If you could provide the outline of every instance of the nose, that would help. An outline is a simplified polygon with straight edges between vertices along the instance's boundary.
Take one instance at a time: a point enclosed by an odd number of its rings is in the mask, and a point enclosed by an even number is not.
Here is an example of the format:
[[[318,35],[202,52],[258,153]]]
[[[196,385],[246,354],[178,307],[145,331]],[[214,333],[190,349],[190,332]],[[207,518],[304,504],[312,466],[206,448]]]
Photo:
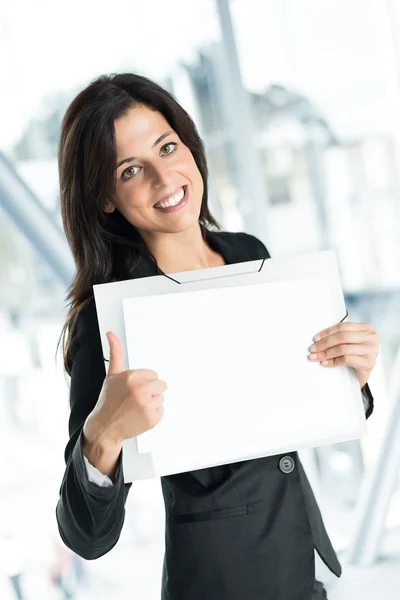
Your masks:
[[[152,173],[153,187],[157,188],[171,185],[172,179],[172,171],[170,167],[164,164],[161,161],[153,164],[151,169]]]

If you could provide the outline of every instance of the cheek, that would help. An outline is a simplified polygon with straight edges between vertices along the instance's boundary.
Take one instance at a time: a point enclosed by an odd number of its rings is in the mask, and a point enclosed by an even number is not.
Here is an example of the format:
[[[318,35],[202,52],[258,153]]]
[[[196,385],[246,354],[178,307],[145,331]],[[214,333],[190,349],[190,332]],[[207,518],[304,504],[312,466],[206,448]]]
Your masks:
[[[199,201],[201,202],[203,195],[204,187],[203,180],[199,171],[197,170],[195,177],[196,177],[196,190],[199,195]]]
[[[204,185],[202,177],[200,172],[193,158],[192,160],[191,169],[191,173],[190,178],[192,181],[195,189],[194,190],[200,197],[200,201],[201,201],[203,194],[204,189]]]
[[[120,206],[123,212],[128,211],[130,207],[138,208],[143,205],[146,204],[146,200],[144,190],[140,190],[140,186],[134,185],[133,182],[127,182],[120,186],[117,192],[116,199]]]

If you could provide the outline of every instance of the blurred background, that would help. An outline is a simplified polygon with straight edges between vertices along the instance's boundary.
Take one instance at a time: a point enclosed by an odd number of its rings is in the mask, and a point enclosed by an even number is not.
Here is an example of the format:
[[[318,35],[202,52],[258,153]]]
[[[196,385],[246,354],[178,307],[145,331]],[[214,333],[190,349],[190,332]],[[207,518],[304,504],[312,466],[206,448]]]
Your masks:
[[[97,561],[84,561],[62,546],[54,517],[64,466],[64,450],[68,437],[68,379],[54,353],[67,310],[65,297],[75,269],[61,226],[56,155],[61,120],[69,103],[94,77],[102,73],[131,71],[146,75],[169,89],[195,120],[206,147],[210,171],[211,210],[226,230],[251,232],[263,240],[273,257],[332,248],[337,252],[350,320],[371,322],[381,336],[380,356],[369,381],[377,408],[368,423],[369,437],[359,441],[301,452],[330,535],[345,569],[339,581],[318,561],[317,572],[329,590],[329,598],[399,598],[400,591],[400,2],[393,0],[123,0],[113,4],[102,0],[69,0],[68,4],[50,0],[0,0],[0,70],[3,76],[0,95],[0,597],[4,600],[92,599],[138,597],[143,600],[159,599],[163,546],[164,513],[159,480],[135,483],[129,495],[124,529],[117,547]]]

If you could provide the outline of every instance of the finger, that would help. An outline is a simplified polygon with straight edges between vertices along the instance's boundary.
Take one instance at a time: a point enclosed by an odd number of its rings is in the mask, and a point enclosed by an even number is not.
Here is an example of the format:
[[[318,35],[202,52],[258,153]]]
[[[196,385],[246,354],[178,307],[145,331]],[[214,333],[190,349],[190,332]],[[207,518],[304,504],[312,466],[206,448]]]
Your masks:
[[[127,371],[129,376],[128,378],[130,382],[135,383],[140,379],[140,381],[152,381],[158,379],[158,375],[154,370],[148,369],[132,369]]]
[[[369,361],[364,357],[352,355],[343,356],[327,360],[320,363],[323,367],[327,368],[331,368],[341,366],[347,366],[359,370],[366,369],[364,370],[370,369]]]
[[[161,406],[156,409],[156,411],[157,415],[160,419],[164,417],[165,413],[165,409],[164,406]]]
[[[331,347],[343,344],[359,344],[361,343],[370,346],[379,343],[379,337],[376,333],[372,333],[364,331],[357,331],[341,330],[313,344],[308,348],[312,352],[318,352],[323,351]]]
[[[351,354],[359,356],[363,356],[370,355],[372,350],[370,346],[362,344],[359,345],[355,344],[349,345],[338,345],[321,352],[313,353],[309,354],[308,358],[313,361],[318,361],[320,362],[324,360],[335,358]]]
[[[121,343],[119,339],[113,332],[109,331],[106,335],[109,344],[110,352],[110,357],[108,370],[107,374],[108,378],[109,376],[118,374],[124,371],[124,359],[123,348]]]
[[[313,338],[314,341],[319,341],[327,337],[340,331],[365,331],[370,333],[374,333],[375,329],[372,325],[368,323],[348,322],[341,322],[329,328],[323,330],[316,334]]]
[[[157,379],[145,379],[141,378],[139,381],[135,376],[137,374],[133,374],[128,381],[128,385],[132,393],[136,389],[137,392],[140,388],[143,400],[147,404],[150,402],[152,397],[161,394],[166,391],[167,387],[166,383],[164,381]]]
[[[156,409],[157,409],[164,405],[165,401],[164,395],[160,394],[152,397],[152,400],[150,406],[151,406]]]
[[[154,428],[162,419],[164,417],[165,411],[164,407],[165,406],[161,405],[157,407],[151,406],[152,410],[147,414],[147,418],[149,423],[150,428]]]
[[[157,379],[147,383],[146,384],[152,396],[155,396],[164,393],[167,389],[167,385],[165,381]]]

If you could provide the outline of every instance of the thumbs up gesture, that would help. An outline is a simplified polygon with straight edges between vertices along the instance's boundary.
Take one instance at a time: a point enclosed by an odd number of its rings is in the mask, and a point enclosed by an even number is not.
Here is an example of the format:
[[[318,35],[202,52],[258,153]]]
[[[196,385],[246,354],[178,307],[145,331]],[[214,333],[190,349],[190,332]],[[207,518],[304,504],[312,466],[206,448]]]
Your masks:
[[[124,440],[140,434],[155,427],[160,421],[164,414],[164,399],[163,394],[167,388],[166,382],[159,379],[155,371],[146,369],[124,370],[124,358],[122,345],[118,337],[112,332],[108,332],[107,337],[110,349],[109,367],[96,405],[85,422],[84,429],[84,435],[86,442],[86,448],[90,447],[92,456],[94,447],[121,449]]]

